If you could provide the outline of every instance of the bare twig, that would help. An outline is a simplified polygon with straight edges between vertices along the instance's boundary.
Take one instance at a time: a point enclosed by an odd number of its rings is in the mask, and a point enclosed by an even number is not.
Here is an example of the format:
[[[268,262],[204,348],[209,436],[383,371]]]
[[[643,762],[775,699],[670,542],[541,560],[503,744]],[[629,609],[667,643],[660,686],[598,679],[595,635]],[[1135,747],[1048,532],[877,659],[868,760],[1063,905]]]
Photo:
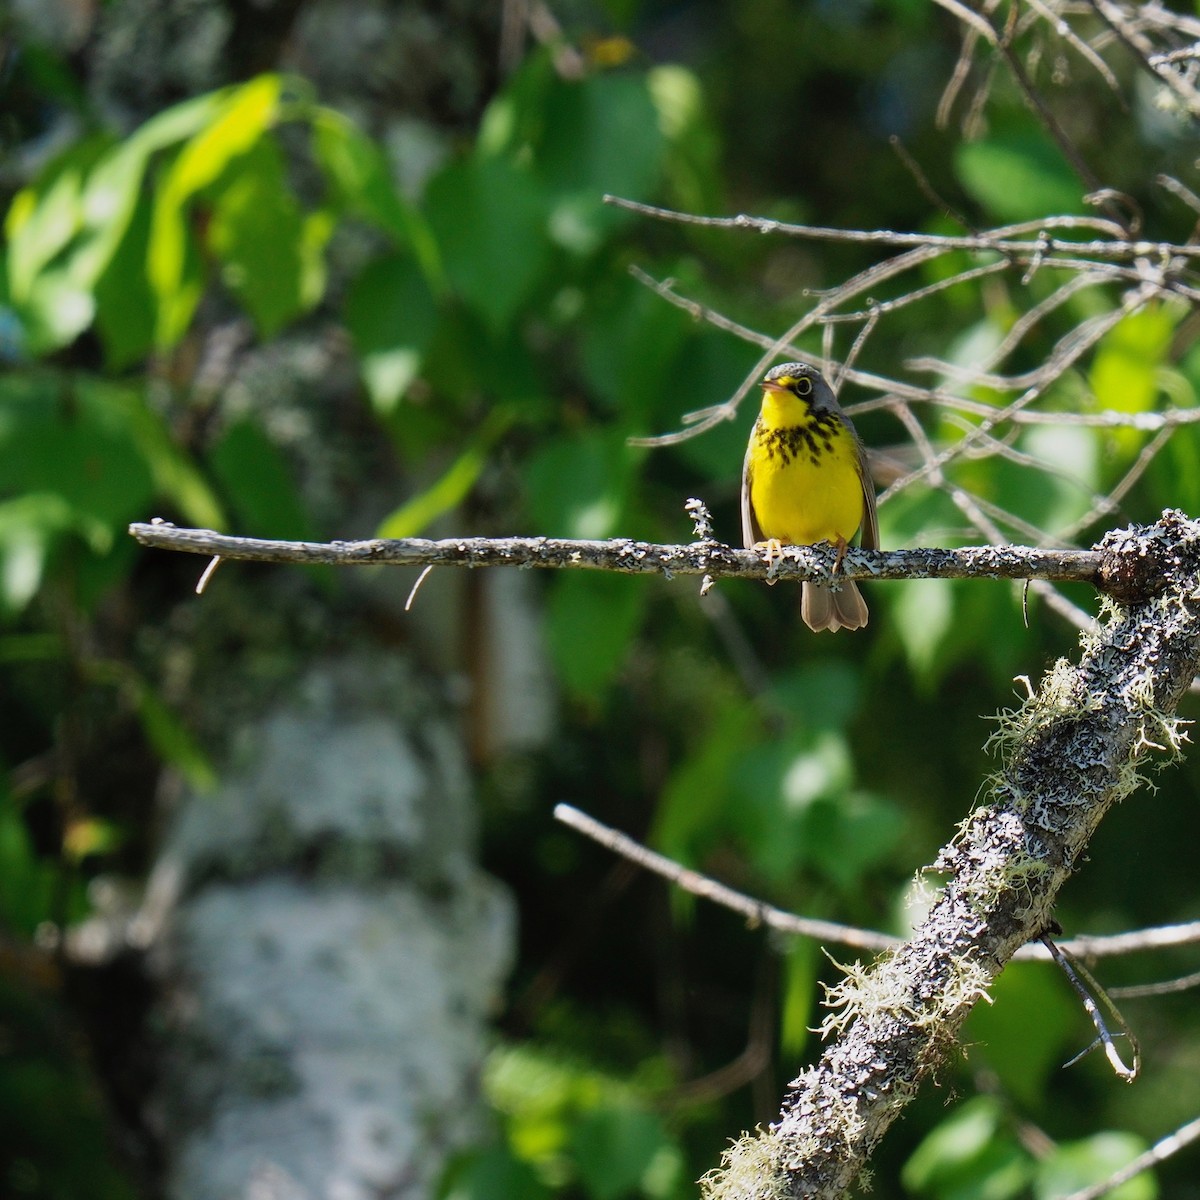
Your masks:
[[[220,565],[222,560],[220,556],[214,556],[204,569],[199,578],[195,587],[195,592],[198,596],[203,594],[216,571]]]
[[[1108,994],[1088,971],[1067,952],[1057,945],[1050,936],[1044,934],[1040,940],[1065,975],[1083,1004],[1097,1032],[1095,1041],[1064,1065],[1073,1066],[1098,1046],[1103,1045],[1108,1060],[1118,1078],[1126,1082],[1135,1081],[1140,1069],[1140,1052],[1137,1042],[1123,1017],[1116,1008]],[[1110,1016],[1120,1025],[1116,1037],[1124,1037],[1132,1048],[1131,1063],[1126,1064],[1116,1049],[1115,1038],[1101,1010],[1101,1004],[1108,1008]]]

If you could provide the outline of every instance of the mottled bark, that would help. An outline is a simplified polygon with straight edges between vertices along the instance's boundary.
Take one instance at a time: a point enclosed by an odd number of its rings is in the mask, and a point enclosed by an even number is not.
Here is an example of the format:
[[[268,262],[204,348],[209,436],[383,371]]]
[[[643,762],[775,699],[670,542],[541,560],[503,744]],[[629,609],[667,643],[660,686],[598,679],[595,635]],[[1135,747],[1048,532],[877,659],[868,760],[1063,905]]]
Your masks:
[[[447,1155],[479,1135],[478,1076],[487,1022],[504,979],[515,940],[512,908],[503,889],[475,866],[473,800],[460,739],[409,670],[399,663],[356,656],[314,667],[284,700],[238,734],[215,793],[185,797],[154,872],[138,931],[149,950],[161,996],[155,1023],[163,1077],[152,1110],[167,1166],[166,1192],[179,1200],[228,1200],[232,1197],[362,1200],[430,1196]]]

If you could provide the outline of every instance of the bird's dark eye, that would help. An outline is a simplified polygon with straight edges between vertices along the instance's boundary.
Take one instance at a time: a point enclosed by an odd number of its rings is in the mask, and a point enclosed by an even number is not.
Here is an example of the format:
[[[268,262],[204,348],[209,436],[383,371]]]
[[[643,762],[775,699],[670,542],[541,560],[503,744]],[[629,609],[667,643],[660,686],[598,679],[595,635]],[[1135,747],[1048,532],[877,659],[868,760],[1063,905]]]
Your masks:
[[[793,390],[796,395],[800,397],[807,397],[811,395],[813,390],[812,380],[805,376],[801,376],[796,378],[793,384]]]

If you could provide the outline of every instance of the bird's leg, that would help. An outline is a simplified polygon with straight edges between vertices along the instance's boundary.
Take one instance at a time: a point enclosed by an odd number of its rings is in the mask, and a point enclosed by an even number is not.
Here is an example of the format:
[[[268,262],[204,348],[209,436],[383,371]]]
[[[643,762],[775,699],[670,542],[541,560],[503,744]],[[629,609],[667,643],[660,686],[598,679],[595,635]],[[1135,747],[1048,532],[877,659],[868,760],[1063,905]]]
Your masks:
[[[837,575],[840,571],[846,554],[849,547],[847,540],[840,536],[835,543],[837,550],[835,561],[831,571],[831,575]]]
[[[771,538],[755,544],[754,549],[765,552],[764,560],[768,568],[768,572],[766,582],[773,585],[776,581],[774,576],[777,563],[783,559],[783,548],[781,542],[775,538]]]

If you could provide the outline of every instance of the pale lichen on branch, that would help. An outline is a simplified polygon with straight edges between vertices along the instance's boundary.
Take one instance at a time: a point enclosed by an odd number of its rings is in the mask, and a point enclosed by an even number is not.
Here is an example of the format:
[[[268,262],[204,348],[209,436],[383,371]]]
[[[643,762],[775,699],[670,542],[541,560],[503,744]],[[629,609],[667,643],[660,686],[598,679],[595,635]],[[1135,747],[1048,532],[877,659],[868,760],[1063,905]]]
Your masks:
[[[712,540],[681,544],[657,544],[621,538],[606,541],[536,537],[468,537],[444,539],[372,539],[320,543],[248,538],[199,529],[180,528],[163,521],[131,524],[129,534],[146,547],[245,561],[346,566],[417,566],[502,567],[599,570],[629,574],[692,575],[759,580],[829,578],[837,554],[831,546],[789,546],[769,565],[760,553]],[[842,560],[838,574],[853,580],[894,580],[907,578],[1042,580],[1086,582],[1110,591],[1105,555],[1097,550],[1056,549],[1005,545],[884,551],[849,550]]]

